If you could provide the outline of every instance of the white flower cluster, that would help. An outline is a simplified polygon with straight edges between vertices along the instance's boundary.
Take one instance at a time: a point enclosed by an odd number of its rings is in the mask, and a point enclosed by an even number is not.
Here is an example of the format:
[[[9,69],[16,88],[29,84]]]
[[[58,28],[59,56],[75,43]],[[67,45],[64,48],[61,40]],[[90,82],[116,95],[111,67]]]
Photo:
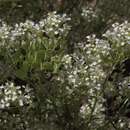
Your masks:
[[[91,20],[97,18],[97,14],[96,13],[93,9],[94,8],[88,7],[90,8],[82,8],[82,13],[80,14],[88,20],[88,22],[91,22]]]
[[[56,14],[56,12],[51,12],[53,13],[49,13],[47,19],[44,20],[39,22],[40,27],[44,27],[45,28],[45,32],[50,35],[52,33],[56,34],[55,35],[59,34],[63,34],[66,35],[65,32],[65,30],[70,30],[70,26],[67,25],[66,22],[71,20],[66,14],[60,15]]]
[[[10,34],[11,27],[6,24],[3,22],[2,21],[0,28],[0,40],[5,39],[9,37],[9,32]]]
[[[36,23],[32,21],[27,20],[26,22],[17,24],[13,27],[7,25],[6,23],[2,22],[0,28],[0,39],[3,40],[7,39],[11,41],[17,40],[19,37],[23,36],[27,36],[34,40],[35,38],[44,33],[46,33],[47,36],[51,38],[55,37],[55,35],[63,35],[65,36],[70,28],[70,26],[66,23],[71,19],[65,15],[67,14],[59,15],[60,14],[56,14],[56,12],[51,12],[53,13],[49,13],[45,19],[41,20],[37,23]]]
[[[127,22],[129,21],[126,21],[122,23],[123,24],[115,23],[113,24],[111,29],[107,30],[106,33],[103,34],[103,38],[104,37],[108,39],[113,42],[115,42],[115,43],[117,47],[120,46],[124,46],[125,44],[129,44],[130,42],[130,23]]]
[[[91,114],[92,114],[92,118],[96,118],[99,120],[95,121],[97,120],[94,121],[99,125],[101,125],[103,122],[105,118],[105,114],[104,116],[102,112],[104,112],[104,107],[102,103],[103,102],[101,96],[100,99],[101,97],[100,101],[98,98],[98,100],[95,104],[95,99],[93,98],[94,99],[89,99],[88,102],[90,103],[83,104],[80,109],[80,113],[82,117],[86,119],[87,117],[88,121]],[[93,110],[93,114],[92,112]]]
[[[14,83],[10,82],[11,83],[5,83],[5,85],[1,85],[0,88],[0,109],[8,108],[12,106],[12,107],[15,106],[23,106],[27,104],[30,104],[32,102],[31,99],[31,89],[28,88],[28,86],[23,86],[25,85],[21,86],[15,86]],[[24,89],[24,92],[21,90]]]

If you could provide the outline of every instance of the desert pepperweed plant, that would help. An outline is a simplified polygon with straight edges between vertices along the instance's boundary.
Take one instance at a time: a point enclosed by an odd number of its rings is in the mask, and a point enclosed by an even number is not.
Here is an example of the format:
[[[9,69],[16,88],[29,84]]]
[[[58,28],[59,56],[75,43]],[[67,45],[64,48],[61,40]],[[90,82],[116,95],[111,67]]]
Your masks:
[[[121,65],[122,61],[130,58],[130,23],[126,21],[122,23],[115,23],[99,38],[94,34],[86,36],[86,41],[82,41],[74,44],[74,49],[73,53],[67,53],[67,37],[72,28],[69,23],[72,19],[66,14],[57,14],[57,12],[50,12],[46,17],[38,22],[34,22],[29,20],[11,26],[1,20],[0,27],[0,105],[0,130],[7,130],[10,128],[12,130],[86,130],[126,130],[130,128],[129,118],[128,116],[130,109],[130,91],[128,85],[129,81],[129,77],[123,77],[121,73],[112,75],[114,71],[118,65]],[[83,17],[87,17],[86,13],[93,14],[92,10],[86,12],[84,8],[82,15]],[[92,17],[96,19],[95,13]],[[113,80],[109,80],[111,76],[112,76]],[[125,71],[123,67],[122,72]]]

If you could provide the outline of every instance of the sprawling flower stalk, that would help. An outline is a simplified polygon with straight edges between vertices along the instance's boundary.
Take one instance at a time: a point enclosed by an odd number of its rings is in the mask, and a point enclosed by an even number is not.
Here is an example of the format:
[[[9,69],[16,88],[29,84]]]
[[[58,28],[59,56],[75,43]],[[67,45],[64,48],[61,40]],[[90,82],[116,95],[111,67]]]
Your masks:
[[[103,122],[105,122],[105,118],[103,113],[105,109],[103,105],[105,101],[104,96],[104,92],[109,89],[110,89],[110,93],[115,90],[114,89],[114,85],[112,88],[112,84],[107,85],[109,84],[108,78],[111,74],[116,65],[126,58],[129,58],[129,43],[130,37],[129,39],[130,31],[130,25],[129,23],[125,21],[125,22],[121,24],[117,23],[113,24],[111,28],[102,35],[102,39],[99,39],[94,35],[87,36],[87,42],[83,42],[76,44],[75,45],[75,51],[73,54],[69,55],[68,54],[63,57],[64,66],[67,74],[68,84],[70,84],[66,86],[66,92],[67,90],[69,95],[72,95],[78,92],[82,95],[86,95],[85,98],[86,101],[81,105],[80,112],[83,118],[85,118],[88,122],[89,123],[95,123],[94,127],[95,126],[104,125]],[[128,80],[124,79],[125,80],[121,82],[121,80],[117,79],[118,82],[119,80],[122,86],[124,82],[126,87],[126,90],[128,90]],[[121,117],[119,121],[119,125],[120,127],[120,122],[122,122],[122,118]],[[123,92],[121,89],[121,93],[125,93],[123,88]],[[94,129],[92,126],[90,127]],[[127,100],[129,100],[128,97]],[[108,86],[110,85],[111,87]],[[83,89],[83,94],[82,92]]]
[[[71,27],[66,23],[71,19],[65,15],[67,14],[60,15],[55,12],[51,12],[46,16],[48,17],[36,23],[32,21],[27,20],[27,21],[23,23],[15,24],[15,26],[9,26],[5,23],[1,21],[0,36],[0,53],[1,57],[4,57],[5,63],[1,62],[2,70],[2,78],[4,72],[8,72],[3,79],[2,84],[0,88],[0,111],[2,114],[0,118],[0,128],[7,128],[10,126],[11,130],[16,123],[16,128],[23,129],[27,128],[31,129],[35,127],[37,129],[41,120],[47,120],[54,117],[48,117],[47,113],[49,113],[54,107],[50,104],[50,100],[51,96],[45,97],[47,90],[41,91],[46,88],[44,88],[47,82],[52,82],[46,79],[47,73],[53,74],[58,73],[59,68],[61,64],[61,59],[65,52],[66,44],[65,46],[66,41],[65,39]],[[7,117],[12,118],[11,126],[8,121]],[[45,110],[47,112],[39,115],[38,113]],[[46,124],[42,122],[43,126],[40,127],[44,128]],[[41,72],[43,76],[39,81]],[[8,66],[8,70],[3,66]],[[21,81],[19,85],[17,79]],[[40,106],[38,105],[39,101],[41,104]],[[34,123],[34,127],[30,125]],[[7,71],[12,71],[11,74]],[[22,81],[26,82],[22,84]],[[40,110],[37,111],[38,107]],[[40,73],[37,75],[38,71]],[[43,74],[46,73],[46,75]]]

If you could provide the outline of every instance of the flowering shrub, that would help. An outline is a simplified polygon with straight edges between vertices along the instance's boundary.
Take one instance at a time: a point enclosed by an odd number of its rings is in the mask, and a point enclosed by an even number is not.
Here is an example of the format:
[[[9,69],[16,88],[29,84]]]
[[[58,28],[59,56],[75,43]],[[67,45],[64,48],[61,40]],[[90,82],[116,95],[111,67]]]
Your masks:
[[[71,101],[73,96],[77,97],[81,97],[80,98],[85,96],[85,103],[83,100],[83,103],[80,108],[80,112],[82,117],[84,118],[87,123],[89,129],[97,129],[97,126],[101,129],[104,125],[106,118],[103,112],[105,112],[105,108],[103,104],[107,101],[104,97],[104,94],[108,93],[114,93],[116,92],[114,84],[110,83],[108,79],[112,72],[115,68],[117,64],[122,62],[125,59],[129,58],[130,53],[129,52],[129,42],[130,28],[130,24],[127,22],[125,22],[121,24],[116,23],[112,25],[112,28],[102,35],[102,39],[98,39],[95,35],[89,36],[87,36],[87,42],[82,42],[75,45],[75,51],[74,53],[70,55],[66,55],[63,57],[64,65],[67,75],[67,80],[69,85],[66,86],[66,90]],[[125,78],[125,86],[127,87],[120,89],[120,93],[122,93],[122,96],[120,96],[118,98],[115,105],[122,102],[122,99],[121,101],[123,95],[127,95],[126,97],[128,97],[129,93],[124,92],[124,89],[128,91],[128,87],[126,84],[128,84],[128,80],[127,83]],[[123,117],[119,117],[119,121],[118,124],[121,129],[124,126],[126,127],[126,120],[124,121]],[[116,82],[123,85],[123,83],[121,83],[121,77],[123,81],[123,77],[122,76],[118,74],[115,78]],[[128,98],[124,99],[128,102]],[[111,118],[112,122],[113,124],[113,120]],[[60,79],[63,81],[64,77],[63,79]],[[66,81],[65,79],[65,83],[66,85]],[[82,100],[79,101],[82,102]]]
[[[27,74],[31,69],[40,68],[40,70],[45,70],[49,71],[52,70],[56,72],[59,66],[61,57],[62,56],[65,49],[65,42],[65,38],[70,27],[69,26],[68,27],[66,21],[70,20],[65,14],[62,16],[56,14],[56,12],[52,12],[54,13],[49,13],[47,18],[43,20],[42,19],[39,23],[35,23],[31,21],[27,21],[24,23],[16,24],[14,28],[9,26],[4,23],[2,23],[0,32],[1,32],[0,38],[1,40],[0,47],[1,45],[1,53],[9,63],[13,65],[18,66],[17,68],[16,75],[22,79],[23,79],[27,78]],[[2,53],[4,47],[4,51],[7,51],[7,53],[3,52]],[[57,64],[56,61],[54,64],[54,60],[57,60]]]
[[[130,25],[127,21],[121,24],[117,23],[113,24],[111,28],[104,33],[101,38],[97,38],[97,36],[93,34],[86,37],[86,41],[77,43],[74,46],[74,52],[69,54],[67,52],[67,36],[71,28],[67,22],[71,20],[66,14],[60,15],[54,12],[48,14],[48,17],[36,23],[28,20],[24,23],[15,24],[14,28],[1,21],[0,36],[0,60],[2,65],[9,66],[6,68],[2,68],[3,73],[8,68],[11,73],[5,73],[7,74],[1,82],[0,93],[0,112],[2,116],[0,118],[0,128],[8,129],[8,128],[24,130],[25,129],[31,130],[32,129],[54,129],[80,130],[78,129],[84,130],[113,129],[113,127],[117,129],[124,129],[129,127],[128,118],[123,115],[121,111],[116,111],[114,120],[112,116],[108,116],[107,110],[110,106],[106,106],[110,93],[116,94],[116,103],[112,106],[116,105],[120,106],[121,100],[122,98],[124,100],[123,104],[124,104],[123,110],[127,111],[126,106],[129,101],[129,90],[127,87],[129,77],[123,78],[118,74],[114,75],[114,82],[110,82],[109,78],[116,67],[119,64],[125,59],[129,58],[130,55],[129,48]],[[120,84],[124,86],[118,92],[115,87],[119,86]],[[124,94],[127,98],[123,98]],[[11,122],[8,121],[12,118]]]

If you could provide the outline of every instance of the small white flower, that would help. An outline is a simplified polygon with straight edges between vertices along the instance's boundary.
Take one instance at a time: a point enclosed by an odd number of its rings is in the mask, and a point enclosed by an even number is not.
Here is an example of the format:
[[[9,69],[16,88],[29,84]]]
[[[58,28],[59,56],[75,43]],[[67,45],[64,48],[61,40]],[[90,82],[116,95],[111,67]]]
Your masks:
[[[19,101],[19,105],[22,106],[24,105],[23,102],[24,101],[20,99]]]
[[[5,108],[5,105],[2,103],[0,103],[0,108]]]
[[[11,106],[10,105],[10,103],[8,102],[4,105],[7,107]]]

